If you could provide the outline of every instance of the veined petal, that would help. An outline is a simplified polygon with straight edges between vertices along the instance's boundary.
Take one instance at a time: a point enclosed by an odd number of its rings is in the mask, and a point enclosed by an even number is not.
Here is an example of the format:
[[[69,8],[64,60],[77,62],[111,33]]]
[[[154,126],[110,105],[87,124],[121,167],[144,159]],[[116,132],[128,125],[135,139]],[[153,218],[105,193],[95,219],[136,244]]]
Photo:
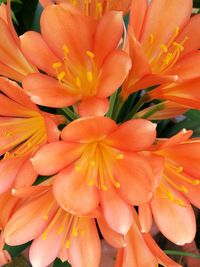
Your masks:
[[[117,48],[118,45],[122,36],[124,24],[123,23],[123,16],[122,12],[112,11],[102,17],[102,19],[98,22],[95,33],[94,40],[94,53],[96,56],[96,61],[99,66],[101,66],[105,59],[113,49]]]
[[[138,151],[146,149],[150,146],[151,146],[154,141],[156,137],[156,124],[150,122],[150,121],[142,119],[138,119],[136,120],[130,120],[126,122],[121,125],[112,133],[106,138],[108,138],[108,142],[114,147],[124,150],[133,151]]]
[[[145,157],[141,156],[136,153],[125,153],[123,159],[119,163],[115,165],[114,171],[114,175],[116,179],[120,183],[120,187],[117,189],[120,195],[124,200],[130,204],[135,205],[143,204],[151,199],[152,195],[153,187],[153,172],[149,162]]]
[[[104,116],[107,112],[109,108],[109,100],[106,98],[102,98],[92,97],[82,100],[78,105],[78,113],[81,117],[94,116]]]
[[[99,78],[97,88],[97,96],[101,98],[104,98],[109,96],[115,92],[121,85],[126,77],[131,67],[131,61],[128,55],[123,51],[118,50],[111,53],[110,54],[105,60],[102,66],[102,69]]]
[[[28,31],[20,37],[22,50],[26,57],[38,68],[51,75],[55,76],[55,69],[53,69],[53,64],[60,61],[60,59],[54,55],[50,49],[44,41],[42,37],[39,33],[32,31]]]
[[[48,144],[47,144],[37,151],[33,158],[31,160],[34,167],[37,172],[42,175],[51,175],[56,173],[63,168],[71,163],[78,158],[79,158],[82,152],[83,148],[80,144],[70,144],[62,141],[58,141]]]
[[[73,104],[78,100],[80,96],[79,95],[70,93],[68,89],[64,87],[55,79],[49,76],[39,73],[37,74],[31,74],[24,78],[22,83],[24,88],[28,93],[31,97],[31,100],[35,103],[41,105],[52,107],[62,107],[69,106]]]
[[[53,186],[53,190],[55,197],[62,208],[68,212],[78,214],[85,215],[91,212],[98,207],[99,203],[99,196],[98,191],[96,187],[87,185],[86,181],[85,174],[80,171],[76,171],[74,164],[73,164],[68,167],[64,169],[58,174],[54,177],[55,179]],[[65,194],[62,193],[65,192]]]
[[[58,141],[60,136],[60,132],[56,124],[53,119],[55,118],[52,117],[51,119],[50,116],[45,116],[44,118],[45,124],[47,131],[47,140],[49,143],[52,142]]]
[[[190,52],[196,50],[200,48],[200,40],[199,31],[200,19],[200,15],[194,15],[189,22],[180,34],[177,39],[178,42],[183,40],[186,36],[188,38],[184,45],[184,49],[182,53],[182,56],[189,53]]]
[[[95,223],[95,221],[89,218],[85,224],[85,229],[84,229],[86,234],[82,236],[75,237],[72,241],[69,250],[69,262],[75,267],[79,267],[88,266],[97,267],[99,266],[101,251],[100,241],[99,238]]]
[[[76,120],[69,124],[62,130],[61,135],[62,140],[63,140],[67,142],[74,142],[87,143],[97,139],[101,140],[103,138],[108,134],[113,132],[113,131],[117,129],[117,125],[116,124],[112,119],[104,117],[86,117],[88,118],[83,118]]]
[[[152,214],[150,205],[148,203],[144,203],[146,204],[139,205],[139,219],[141,227],[141,232],[149,232],[151,230],[152,224]]]
[[[148,39],[151,34],[154,36],[154,42],[152,45],[152,50],[155,51],[159,49],[159,45],[166,44],[174,33],[176,27],[182,28],[186,24],[190,17],[192,10],[192,0],[188,0],[184,1],[184,7],[182,1],[183,0],[171,0],[169,5],[169,0],[155,0],[151,1],[144,23],[143,32],[141,38],[141,43],[147,43],[144,45],[148,45]],[[167,13],[166,11],[167,8]]]
[[[120,234],[126,234],[130,228],[132,223],[133,218],[132,209],[120,196],[116,191],[114,188],[110,187],[107,192],[101,191],[99,192],[100,196],[100,203],[102,210],[103,215],[107,223],[111,228],[114,231]]]
[[[165,236],[172,242],[178,245],[182,245],[192,242],[195,236],[196,230],[196,225],[194,212],[190,204],[179,192],[174,190],[170,187],[170,191],[173,192],[175,198],[182,201],[184,206],[182,206],[177,203],[175,203],[170,200],[166,198],[156,197],[156,193],[151,203],[151,206],[154,219],[159,229],[162,233]],[[187,218],[187,220],[184,219]]]
[[[132,2],[130,14],[130,25],[132,28],[134,32],[135,37],[139,40],[141,33],[144,20],[146,12],[148,5],[148,4],[147,0],[136,0],[132,1]]]

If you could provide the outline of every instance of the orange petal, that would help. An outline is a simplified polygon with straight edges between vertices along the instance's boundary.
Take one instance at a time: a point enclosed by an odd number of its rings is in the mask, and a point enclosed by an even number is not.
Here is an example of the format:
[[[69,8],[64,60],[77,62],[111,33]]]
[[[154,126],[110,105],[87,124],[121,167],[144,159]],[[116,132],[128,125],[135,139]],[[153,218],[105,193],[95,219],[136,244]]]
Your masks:
[[[149,232],[151,230],[152,224],[152,215],[151,208],[149,204],[143,204],[139,206],[139,219],[141,227],[141,232]]]
[[[110,133],[112,133],[116,128],[117,130],[117,126],[116,124],[112,119],[104,117],[89,117],[87,118],[82,118],[74,121],[69,124],[63,129],[61,133],[61,137],[64,141],[69,142],[76,142],[85,143],[90,142],[93,140],[95,140],[103,138]]]
[[[122,150],[134,151],[138,151],[146,149],[155,141],[156,135],[156,124],[150,122],[150,121],[142,119],[139,119],[135,120],[130,120],[122,124],[112,133],[108,136],[108,142],[114,147],[118,148]]]
[[[84,229],[86,234],[81,236],[75,237],[72,241],[69,250],[69,262],[70,262],[72,266],[79,267],[88,266],[94,267],[98,267],[99,265],[101,254],[101,247],[99,237],[94,220],[88,219],[85,225]]]
[[[149,161],[146,160],[145,157],[139,155],[135,153],[126,154],[125,153],[124,158],[119,163],[115,165],[114,170],[114,175],[116,179],[120,183],[120,187],[117,189],[120,195],[124,200],[130,204],[135,205],[143,204],[148,201],[152,196],[153,187],[153,183],[151,182],[153,174]]]
[[[62,4],[58,5],[50,5],[46,8],[44,10],[41,17],[41,29],[42,35],[47,44],[57,56],[62,60],[64,55],[63,47],[64,45],[68,47],[70,55],[74,60],[78,63],[82,62],[85,58],[87,51],[92,49],[92,34],[90,24],[90,19],[81,14],[78,9],[74,8],[71,4]],[[77,32],[80,34],[77,37]],[[55,36],[55,31],[56,33],[56,39]],[[81,31],[79,30],[81,26]]]
[[[179,193],[170,188],[170,190],[174,195],[177,199],[181,200],[184,204],[184,206],[180,206],[180,205],[173,202],[167,198],[160,198],[155,195],[151,203],[151,206],[154,219],[159,229],[165,237],[166,237],[172,242],[178,245],[182,245],[192,242],[195,236],[196,230],[196,222],[194,212],[188,201]]]
[[[47,144],[37,151],[33,158],[31,160],[34,167],[37,172],[42,175],[51,175],[56,173],[60,170],[64,168],[66,166],[70,164],[75,160],[80,157],[82,151],[82,147],[79,143],[79,145],[75,144],[69,144],[62,141],[58,141],[48,144]]]
[[[179,78],[184,80],[188,79],[192,79],[199,76],[200,70],[200,63],[199,65],[200,59],[200,51],[194,51],[190,53],[179,59],[174,66],[169,69],[168,73],[172,75],[178,75]],[[199,46],[200,48],[200,45]]]
[[[170,4],[168,0],[155,0],[150,3],[143,27],[143,31],[141,39],[141,42],[148,46],[149,44],[148,39],[151,34],[154,36],[154,41],[152,44],[152,50],[156,52],[160,45],[168,43],[168,42],[174,34],[176,27],[182,28],[186,24],[190,17],[192,10],[192,0],[185,0],[183,5],[182,0],[170,0]],[[165,12],[167,8],[168,12]]]
[[[200,38],[199,31],[200,19],[200,15],[194,15],[189,22],[178,37],[176,41],[180,42],[181,41],[186,37],[188,38],[184,45],[184,49],[182,53],[182,56],[192,51],[196,50],[200,48]]]
[[[51,4],[54,2],[50,0],[39,0],[40,4],[44,7],[46,7],[46,6]]]
[[[120,234],[126,234],[130,228],[133,219],[132,208],[120,197],[118,193],[114,188],[110,187],[107,192],[101,191],[99,192],[100,196],[100,205],[102,209],[102,212],[106,222],[110,226],[112,230]]]
[[[75,170],[74,163],[72,165],[64,169],[58,174],[55,177],[55,181],[53,185],[53,189],[55,197],[62,208],[71,213],[85,215],[91,212],[98,207],[99,203],[99,199],[98,192],[95,186],[87,186],[86,180],[85,173],[79,172]]]
[[[122,12],[112,11],[103,16],[101,20],[98,22],[94,38],[94,52],[98,66],[101,66],[104,60],[109,53],[116,49],[119,43],[122,36],[124,24],[123,23],[123,16]]]
[[[125,247],[126,245],[124,237],[124,235],[118,233],[112,230],[108,225],[102,215],[100,218],[97,218],[98,224],[98,225],[103,236],[106,241],[112,246],[116,248],[118,248]]]
[[[33,74],[29,75],[23,79],[23,86],[30,96],[32,101],[37,104],[46,106],[51,107],[62,107],[69,106],[73,104],[79,99],[79,95],[71,94],[68,89],[63,86],[55,79],[49,76],[39,73],[41,74]]]
[[[59,58],[55,56],[44,41],[39,33],[32,31],[28,31],[20,37],[22,50],[25,55],[30,61],[30,62],[38,68],[49,74],[54,76],[56,75],[55,71],[52,66],[54,62],[59,62],[60,60]]]
[[[59,251],[61,247],[63,238],[64,238],[63,234],[59,234],[58,231],[60,227],[61,223],[59,220],[52,226],[52,228],[48,231],[46,239],[41,235],[33,241],[33,242],[30,247],[29,254],[30,261],[33,267],[34,266],[47,266],[53,262],[58,255]],[[52,251],[51,252],[51,253],[48,252]]]
[[[125,52],[118,50],[113,52],[105,59],[99,77],[97,88],[97,96],[101,98],[104,98],[109,96],[115,92],[121,85],[126,77],[130,68],[131,68],[131,61],[129,57]]]
[[[92,98],[88,98],[81,101],[78,106],[78,113],[81,117],[94,116],[104,116],[107,112],[109,108],[109,100],[106,98],[103,99],[95,97],[90,97]]]

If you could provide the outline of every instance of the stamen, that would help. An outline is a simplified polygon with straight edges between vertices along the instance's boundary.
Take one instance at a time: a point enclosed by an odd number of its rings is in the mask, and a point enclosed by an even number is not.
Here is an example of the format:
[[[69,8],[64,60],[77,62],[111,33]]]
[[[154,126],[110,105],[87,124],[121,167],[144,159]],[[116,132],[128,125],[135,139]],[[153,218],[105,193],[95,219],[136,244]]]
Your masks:
[[[89,51],[86,51],[87,56],[92,59],[94,58],[94,53],[88,50]]]
[[[57,77],[59,81],[59,82],[63,82],[62,81],[66,74],[63,70],[60,74],[59,72],[59,75]]]
[[[62,65],[62,63],[58,62],[54,63],[53,62],[52,67],[55,69],[57,69],[61,67]]]
[[[69,54],[70,50],[69,49],[66,45],[63,45],[63,50],[65,54],[65,55]]]
[[[149,44],[153,44],[154,40],[154,35],[152,34],[150,34],[149,39]]]
[[[160,48],[164,53],[167,53],[168,49],[166,45],[162,44],[161,43]]]
[[[118,160],[123,159],[124,159],[124,155],[122,154],[117,154],[115,158]]]
[[[90,83],[93,79],[93,73],[90,71],[86,73],[87,77],[87,79]]]
[[[81,81],[79,77],[77,75],[76,79],[76,83],[77,87],[79,87],[80,89],[81,85]]]
[[[99,1],[96,5],[97,11],[97,16],[99,17],[103,16],[102,15],[103,8],[101,3]]]

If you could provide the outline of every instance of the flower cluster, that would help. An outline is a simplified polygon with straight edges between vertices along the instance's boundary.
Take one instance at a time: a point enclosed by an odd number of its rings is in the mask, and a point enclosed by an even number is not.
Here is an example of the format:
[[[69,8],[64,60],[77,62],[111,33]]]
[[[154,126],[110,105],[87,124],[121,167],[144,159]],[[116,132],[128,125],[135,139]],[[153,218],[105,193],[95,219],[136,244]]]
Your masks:
[[[191,17],[193,0],[172,0],[127,0],[56,0],[40,0],[44,8],[40,17],[41,32],[27,31],[20,37],[16,34],[11,18],[10,1],[0,6],[0,150],[1,159],[0,164],[0,267],[10,261],[11,257],[4,247],[5,244],[15,246],[31,241],[29,257],[33,267],[46,267],[58,257],[63,261],[67,261],[74,267],[98,267],[101,255],[100,231],[104,239],[117,250],[115,267],[151,267],[161,265],[169,267],[181,266],[166,255],[158,246],[150,234],[153,222],[166,238],[178,245],[193,242],[196,232],[196,222],[192,204],[200,209],[200,138],[192,138],[192,130],[183,129],[171,138],[157,138],[156,121],[173,118],[191,109],[200,109],[200,37],[199,33],[200,15]],[[124,26],[124,17],[129,13],[128,27]]]

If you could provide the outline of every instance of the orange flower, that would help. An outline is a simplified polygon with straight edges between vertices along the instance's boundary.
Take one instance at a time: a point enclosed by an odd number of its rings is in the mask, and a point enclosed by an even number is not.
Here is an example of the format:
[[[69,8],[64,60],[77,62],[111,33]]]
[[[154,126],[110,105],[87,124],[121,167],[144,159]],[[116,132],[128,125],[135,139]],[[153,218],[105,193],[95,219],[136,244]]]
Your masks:
[[[27,75],[31,73],[37,72],[37,69],[32,66],[27,60],[24,56],[21,50],[20,46],[20,42],[18,37],[14,29],[11,18],[10,5],[10,1],[6,1],[8,2],[7,6],[3,4],[1,4],[0,9],[0,29],[1,35],[0,58],[0,75],[2,75],[8,77],[17,81],[21,82],[23,78]]]
[[[199,162],[200,158],[200,139],[189,139],[192,133],[193,132],[184,130],[168,140],[158,140],[158,143],[154,149],[154,153],[163,157],[165,161],[163,177],[151,201],[147,204],[142,205],[139,209],[140,217],[144,232],[145,231],[149,231],[151,224],[152,214],[157,225],[161,232],[171,241],[179,245],[192,242],[195,236],[196,228],[196,223],[194,213],[190,203],[200,208],[200,182],[199,178],[200,168]]]
[[[25,203],[13,214],[5,229],[4,235],[7,244],[12,245],[20,245],[33,239],[30,249],[29,255],[32,266],[37,267],[44,267],[50,264],[57,256],[63,261],[67,260],[74,266],[99,266],[100,256],[100,242],[94,218],[91,214],[90,217],[79,217],[62,210],[54,198],[52,192],[52,188],[49,184],[50,183],[49,179],[47,183],[39,186],[24,188],[14,191],[14,195],[23,197],[26,199]],[[123,236],[113,232],[106,224],[101,222],[100,227],[104,228],[104,233],[111,239],[111,243],[117,247],[121,247],[124,245]]]
[[[84,15],[93,17],[94,19],[98,19],[104,14],[112,10],[119,11],[123,11],[124,14],[126,14],[130,8],[131,0],[117,0],[119,1],[113,0],[98,0],[100,1],[92,0],[40,0],[40,3],[45,7],[53,3],[69,3],[80,10]]]
[[[134,218],[133,223],[128,233],[125,237],[125,240],[127,244],[125,247],[118,250],[117,258],[116,262],[115,267],[125,267],[129,266],[134,267],[154,267],[159,265],[157,264],[162,264],[163,266],[170,267],[182,267],[176,263],[167,256],[164,253],[158,246],[151,236],[150,234],[145,233],[141,233],[141,228],[139,223],[138,216],[134,210]]]
[[[153,99],[164,99],[172,101],[175,103],[185,105],[189,107],[187,108],[191,108],[200,109],[200,94],[199,90],[200,86],[200,77],[199,77],[192,79],[178,83],[171,83],[164,85],[162,85],[152,90],[147,93],[147,97],[149,101]]]
[[[148,6],[148,0],[134,0],[132,3],[128,36],[128,50],[133,62],[133,66],[126,81],[123,86],[122,97],[126,98],[130,94],[138,90],[142,89],[166,82],[189,79],[194,78],[199,76],[200,67],[200,53],[198,50],[200,47],[199,26],[200,22],[200,15],[196,15],[190,19],[192,8],[192,0],[184,0],[184,6],[182,0],[152,0]]]
[[[90,115],[101,115],[107,112],[109,105],[107,97],[117,90],[125,78],[131,66],[130,59],[126,53],[117,49],[123,32],[123,18],[121,12],[113,11],[106,14],[97,24],[90,18],[84,16],[75,8],[68,4],[61,4],[57,5],[51,5],[44,9],[41,18],[41,29],[42,35],[35,32],[28,32],[23,35],[22,40],[22,48],[25,54],[35,66],[42,70],[53,77],[40,73],[28,75],[23,81],[23,85],[35,103],[52,107],[60,107],[69,106],[81,101],[78,106],[78,111],[81,116]]]
[[[119,126],[111,119],[103,117],[90,117],[76,120],[69,124],[62,130],[61,135],[62,141],[52,143],[45,146],[33,157],[32,162],[37,172],[43,175],[51,175],[57,173],[53,186],[55,196],[60,205],[67,211],[79,214],[87,214],[99,206],[99,202],[105,218],[110,227],[115,231],[124,234],[127,232],[132,222],[132,209],[130,205],[135,205],[148,201],[152,196],[152,192],[157,185],[158,181],[154,171],[155,166],[151,166],[149,159],[139,154],[139,151],[146,149],[154,142],[156,134],[155,124],[145,120],[135,120],[128,121]],[[155,162],[159,165],[160,169],[160,163]]]
[[[0,133],[0,155],[4,157],[0,162],[0,193],[4,192],[9,189],[13,185],[16,187],[28,185],[32,184],[37,176],[36,172],[34,170],[30,161],[30,158],[35,151],[45,143],[55,141],[59,139],[59,132],[56,125],[56,120],[60,118],[50,114],[40,111],[36,105],[32,103],[29,97],[17,83],[8,80],[8,79],[0,77]]]

